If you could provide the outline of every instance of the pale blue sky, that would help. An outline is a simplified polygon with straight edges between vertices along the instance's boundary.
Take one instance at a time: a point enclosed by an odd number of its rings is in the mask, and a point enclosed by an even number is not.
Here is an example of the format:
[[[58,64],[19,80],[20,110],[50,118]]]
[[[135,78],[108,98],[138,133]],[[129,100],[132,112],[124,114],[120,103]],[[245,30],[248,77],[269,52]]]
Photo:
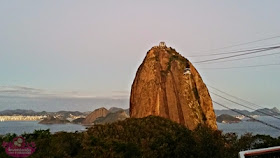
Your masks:
[[[214,0],[210,1],[156,0],[152,1],[144,0],[140,1],[118,0],[105,1],[52,0],[44,1],[32,0],[18,1],[0,0],[0,85],[2,89],[12,86],[28,87],[45,91],[40,94],[50,94],[88,96],[128,96],[134,76],[146,53],[152,46],[156,45],[161,41],[165,41],[167,45],[173,47],[192,62],[206,58],[187,58],[192,55],[212,53],[208,50],[280,35],[280,1],[243,0],[225,1]],[[194,64],[206,82],[225,91],[265,106],[270,107],[276,106],[280,108],[280,83],[280,66],[240,69],[218,70],[211,70],[201,69],[205,67],[225,67],[272,63],[279,63],[280,55],[265,57],[235,62],[204,65]],[[234,50],[276,44],[280,44],[280,38],[263,42],[231,48]]]

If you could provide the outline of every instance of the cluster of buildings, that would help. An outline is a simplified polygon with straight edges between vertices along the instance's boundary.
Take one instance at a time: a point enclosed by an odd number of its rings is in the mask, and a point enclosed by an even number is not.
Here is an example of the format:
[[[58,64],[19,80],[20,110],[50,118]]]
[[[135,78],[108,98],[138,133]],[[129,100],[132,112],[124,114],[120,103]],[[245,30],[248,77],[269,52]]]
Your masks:
[[[16,115],[14,116],[0,116],[0,120],[1,122],[6,121],[38,121],[43,119],[48,116],[26,116],[20,115]]]

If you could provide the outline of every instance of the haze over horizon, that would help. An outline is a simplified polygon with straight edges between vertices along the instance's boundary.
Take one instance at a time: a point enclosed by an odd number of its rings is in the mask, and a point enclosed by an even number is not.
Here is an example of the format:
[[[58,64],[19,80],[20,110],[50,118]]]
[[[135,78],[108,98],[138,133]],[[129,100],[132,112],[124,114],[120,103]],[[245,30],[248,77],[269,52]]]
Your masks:
[[[99,107],[106,103],[111,106],[110,100],[118,99],[122,101],[116,105],[124,108],[128,106],[128,100],[131,86],[137,69],[143,60],[147,51],[161,41],[165,41],[167,45],[175,49],[193,63],[206,83],[229,93],[269,108],[276,107],[280,109],[279,84],[280,79],[279,66],[271,66],[229,69],[219,69],[227,67],[244,66],[268,64],[279,64],[280,55],[268,56],[245,60],[207,64],[199,64],[194,62],[213,57],[191,57],[195,55],[208,55],[212,53],[217,53],[270,46],[280,44],[280,37],[239,46],[216,50],[225,47],[272,37],[280,36],[280,26],[279,15],[280,1],[249,1],[220,1],[216,0],[204,2],[179,0],[175,1],[136,1],[132,2],[127,0],[119,1],[77,1],[69,0],[53,1],[42,1],[28,0],[26,1],[0,1],[0,110],[22,107],[21,109],[30,108],[49,111],[54,108],[75,110],[81,108],[83,112],[90,108]],[[79,107],[80,104],[68,104],[64,103],[59,106],[59,101],[52,106],[43,102],[38,105],[21,104],[18,100],[9,100],[9,97],[31,98],[31,101],[37,98],[73,98],[79,100],[88,100],[96,98],[105,98],[110,101],[99,103],[85,103],[85,107]],[[230,107],[242,109],[242,107],[232,106]],[[215,105],[216,110],[222,108]]]

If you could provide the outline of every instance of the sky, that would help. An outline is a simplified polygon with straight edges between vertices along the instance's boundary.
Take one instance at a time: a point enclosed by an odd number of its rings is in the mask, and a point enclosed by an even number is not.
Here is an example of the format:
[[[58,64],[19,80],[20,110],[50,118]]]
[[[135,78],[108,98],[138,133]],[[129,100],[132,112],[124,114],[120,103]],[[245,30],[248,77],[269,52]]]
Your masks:
[[[273,0],[269,1],[251,0],[220,1],[216,0],[208,1],[171,0],[135,1],[123,0],[115,1],[111,0],[99,1],[57,0],[39,1],[35,0],[15,1],[0,0],[0,95],[6,96],[35,97],[51,96],[87,98],[96,97],[117,98],[128,99],[131,86],[137,69],[143,60],[147,51],[161,41],[165,41],[167,45],[174,48],[193,63],[201,75],[205,83],[232,94],[266,107],[280,107],[280,83],[280,66],[275,66],[229,69],[210,69],[238,66],[244,66],[279,63],[280,55],[276,55],[239,61],[210,64],[199,64],[194,62],[213,57],[190,57],[196,55],[203,55],[215,52],[222,52],[280,44],[280,38],[267,40],[225,49],[216,49],[280,35],[280,1]],[[8,107],[0,102],[0,110]]]

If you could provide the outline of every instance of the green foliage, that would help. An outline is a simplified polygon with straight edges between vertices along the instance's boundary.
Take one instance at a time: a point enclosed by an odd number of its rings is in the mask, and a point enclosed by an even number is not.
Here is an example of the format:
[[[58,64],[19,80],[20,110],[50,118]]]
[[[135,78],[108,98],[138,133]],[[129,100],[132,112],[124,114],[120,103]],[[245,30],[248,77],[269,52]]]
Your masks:
[[[78,132],[72,133],[62,132],[51,134],[49,130],[37,130],[30,134],[23,134],[22,136],[26,138],[27,142],[35,141],[37,149],[35,153],[29,158],[62,158],[73,158],[71,157],[80,158],[96,157],[105,158],[136,158],[140,157],[147,158],[153,157],[202,158],[206,157],[217,158],[236,158],[239,151],[257,148],[261,148],[280,145],[280,138],[273,138],[269,136],[261,135],[254,136],[250,133],[239,137],[234,133],[221,134],[223,132],[210,129],[204,126],[200,126],[193,131],[191,131],[181,125],[164,118],[153,116],[139,119],[133,118],[111,124],[101,125],[96,125],[90,128],[85,132]],[[13,134],[8,134],[5,136],[1,136],[0,141],[11,141],[17,135]],[[4,148],[0,148],[0,153],[1,157],[8,157],[5,153]]]
[[[167,65],[166,73],[168,73],[170,70],[172,62],[176,60],[177,61],[185,66],[187,62],[187,60],[182,56],[178,53],[177,54],[176,50],[170,47],[170,49],[167,49],[167,53],[172,56],[169,58],[169,61]]]

